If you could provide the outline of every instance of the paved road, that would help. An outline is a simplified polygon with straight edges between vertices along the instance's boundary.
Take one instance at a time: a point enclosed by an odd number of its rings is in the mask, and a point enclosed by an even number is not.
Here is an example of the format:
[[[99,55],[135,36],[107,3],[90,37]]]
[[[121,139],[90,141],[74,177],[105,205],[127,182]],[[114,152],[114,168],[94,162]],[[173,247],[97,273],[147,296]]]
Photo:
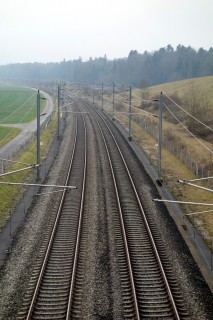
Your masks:
[[[21,147],[21,146],[25,145],[27,141],[31,138],[33,133],[37,130],[37,121],[36,119],[32,121],[33,122],[23,124],[19,124],[3,125],[8,127],[9,126],[16,127],[22,129],[22,132],[9,142],[7,144],[0,148],[0,158],[3,159],[7,159],[11,158],[13,154],[17,152]],[[44,111],[45,115],[41,117],[41,125],[48,122],[53,111],[53,102],[50,96],[46,93],[42,91],[39,91],[45,96],[46,100],[46,106]]]

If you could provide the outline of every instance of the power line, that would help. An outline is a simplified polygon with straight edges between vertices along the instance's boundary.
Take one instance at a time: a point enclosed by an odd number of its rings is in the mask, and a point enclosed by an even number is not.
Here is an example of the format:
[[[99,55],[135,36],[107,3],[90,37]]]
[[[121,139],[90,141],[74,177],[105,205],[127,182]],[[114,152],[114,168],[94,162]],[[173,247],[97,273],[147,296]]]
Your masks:
[[[36,103],[35,101],[31,108],[26,112],[28,113],[25,113],[25,114],[17,124],[20,124],[24,119],[31,111],[34,107]],[[17,127],[14,127],[1,141],[0,139],[0,145],[16,128]]]
[[[136,87],[132,85],[132,87],[136,90],[140,91],[142,93],[150,93],[150,94],[154,93],[158,93],[159,95],[159,91],[155,90],[157,91],[151,91],[153,90],[149,91],[151,90],[147,90],[136,88]]]
[[[33,164],[29,164],[24,162],[20,162],[12,160],[0,158],[1,161],[5,161],[14,163],[26,165],[30,166]]]
[[[19,107],[15,110],[9,115],[4,118],[0,121],[0,124],[2,124],[5,120],[9,118],[14,114],[20,110],[18,109],[20,109],[30,100],[37,94],[35,93],[33,93],[31,97],[30,97]]]
[[[164,105],[166,108],[178,122],[188,133],[192,136],[207,150],[212,154],[213,154],[213,151],[210,149],[199,139],[185,126],[183,124],[174,114],[164,102]]]
[[[189,215],[194,215],[198,214],[207,213],[213,212],[213,210],[204,210],[206,211],[193,212],[185,214],[188,216]]]
[[[204,187],[191,183],[186,180],[178,180],[179,183],[180,181],[180,183],[188,185],[193,187],[198,188],[205,191],[213,192],[213,189],[208,188]]]
[[[208,126],[204,123],[192,115],[179,105],[171,98],[165,93],[163,92],[164,95],[179,108],[183,111],[188,115],[198,122],[204,126],[208,129],[212,131],[213,131],[213,128],[212,128]]]
[[[169,200],[167,199],[153,199],[153,201],[157,202],[161,202],[176,203],[183,204],[192,205],[207,206],[213,206],[213,203],[203,203],[195,202],[189,201],[191,202],[183,201]]]

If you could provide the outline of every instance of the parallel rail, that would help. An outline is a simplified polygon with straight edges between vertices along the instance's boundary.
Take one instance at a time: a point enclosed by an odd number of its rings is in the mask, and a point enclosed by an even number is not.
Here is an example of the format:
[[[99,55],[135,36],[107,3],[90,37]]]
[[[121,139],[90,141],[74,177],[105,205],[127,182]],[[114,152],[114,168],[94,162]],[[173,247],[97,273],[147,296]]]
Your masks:
[[[90,111],[90,120],[100,133],[101,146],[106,154],[111,173],[112,182],[110,183],[114,192],[114,198],[111,204],[114,217],[114,230],[116,241],[117,260],[119,267],[121,288],[123,300],[123,310],[125,319],[189,319],[176,281],[166,254],[165,249],[153,223],[144,211],[140,197],[121,149],[113,132],[113,124],[98,110],[83,100],[79,100],[81,107]],[[23,306],[18,315],[18,319],[70,319],[81,318],[82,300],[81,286],[84,277],[81,270],[82,264],[79,251],[80,247],[86,248],[86,240],[80,238],[88,231],[84,231],[83,214],[87,166],[87,138],[86,125],[82,116],[77,116],[75,141],[68,174],[66,180],[67,185],[71,184],[77,186],[77,190],[68,192],[64,190],[50,239],[41,254],[42,260],[35,268]]]
[[[73,289],[74,285],[81,229],[86,177],[87,159],[86,146],[87,136],[85,123],[83,117],[78,116],[76,122],[75,142],[65,185],[77,185],[77,190],[66,192],[68,191],[64,190],[48,245],[44,257],[41,267],[40,267],[35,268],[23,306],[18,315],[18,319],[70,319],[71,311],[71,304],[73,297]],[[38,274],[38,268],[41,270]]]
[[[164,247],[160,238],[156,232],[155,227],[149,223],[144,211],[140,198],[122,152],[111,129],[102,113],[93,108],[90,104],[83,102],[84,106],[89,107],[99,127],[106,149],[111,170],[117,202],[119,214],[119,221],[115,217],[115,229],[117,240],[117,245],[118,259],[120,267],[121,281],[121,286],[123,289],[123,295],[125,318],[130,319],[189,319],[183,299],[181,297],[177,284],[166,255]]]

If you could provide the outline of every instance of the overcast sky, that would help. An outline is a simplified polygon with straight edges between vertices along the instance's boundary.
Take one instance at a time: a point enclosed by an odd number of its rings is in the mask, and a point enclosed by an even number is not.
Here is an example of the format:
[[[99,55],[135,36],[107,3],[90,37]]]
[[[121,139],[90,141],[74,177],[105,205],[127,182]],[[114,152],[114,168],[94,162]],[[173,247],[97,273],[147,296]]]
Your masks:
[[[208,50],[213,44],[213,0],[104,0],[0,0],[0,64],[23,62],[51,62],[81,58],[85,60],[106,55],[108,59],[127,57],[130,50],[137,50],[140,54],[146,50],[150,52],[171,44],[175,49],[178,43],[198,49],[202,47]]]

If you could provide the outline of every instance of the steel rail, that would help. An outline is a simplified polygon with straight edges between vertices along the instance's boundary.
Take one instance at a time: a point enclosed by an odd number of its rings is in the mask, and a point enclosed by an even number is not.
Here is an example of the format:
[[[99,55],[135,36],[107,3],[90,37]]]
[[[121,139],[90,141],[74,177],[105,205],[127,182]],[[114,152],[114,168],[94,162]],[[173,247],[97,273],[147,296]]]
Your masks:
[[[39,289],[44,273],[46,265],[47,265],[48,259],[53,242],[61,212],[65,196],[67,190],[65,189],[63,192],[56,217],[51,235],[46,252],[41,269],[39,275],[36,286],[34,292],[31,302],[26,319],[26,320],[30,320],[32,315],[37,296],[38,296]],[[66,186],[68,185],[69,179],[71,173],[76,146],[78,130],[77,123],[77,117],[76,119],[76,126],[74,143],[73,150],[67,175],[65,185]]]
[[[73,265],[73,269],[71,281],[70,290],[69,295],[67,312],[66,316],[66,320],[70,320],[72,302],[74,289],[74,285],[77,267],[78,254],[79,254],[80,241],[82,225],[83,213],[83,209],[85,194],[86,179],[87,165],[87,134],[85,121],[83,116],[83,120],[85,132],[84,137],[85,141],[84,156],[84,169],[82,185],[81,201],[80,206],[79,220],[78,227],[76,242],[75,252]]]
[[[180,320],[180,317],[173,297],[164,269],[156,246],[155,241],[153,237],[152,232],[151,230],[141,203],[139,196],[134,183],[127,165],[123,155],[119,146],[111,130],[100,112],[96,110],[96,112],[102,120],[110,133],[113,139],[121,157],[130,181],[137,200],[147,231],[149,235],[150,240],[152,244],[155,255],[164,281],[168,295],[174,314],[176,320]]]
[[[180,319],[175,302],[169,285],[163,266],[157,249],[151,230],[145,214],[142,205],[137,191],[134,183],[127,165],[123,155],[119,146],[111,130],[106,122],[101,115],[101,117],[106,125],[109,131],[110,132],[120,154],[127,172],[133,189],[138,202],[139,208],[140,206],[141,213],[145,223],[150,239],[152,243],[155,254],[161,271],[166,288],[168,292],[168,294],[175,316],[176,320],[180,320]]]
[[[139,320],[140,318],[138,305],[136,291],[134,282],[134,278],[132,269],[130,256],[129,251],[127,238],[125,228],[122,212],[120,198],[119,199],[118,189],[117,185],[114,171],[110,154],[104,134],[99,123],[97,119],[94,114],[94,117],[96,121],[102,136],[107,154],[110,166],[111,174],[112,174],[113,182],[115,190],[117,202],[119,210],[119,214],[122,230],[122,232],[124,243],[127,259],[128,268],[130,276],[130,280],[133,297],[134,305],[135,307],[136,319]]]

